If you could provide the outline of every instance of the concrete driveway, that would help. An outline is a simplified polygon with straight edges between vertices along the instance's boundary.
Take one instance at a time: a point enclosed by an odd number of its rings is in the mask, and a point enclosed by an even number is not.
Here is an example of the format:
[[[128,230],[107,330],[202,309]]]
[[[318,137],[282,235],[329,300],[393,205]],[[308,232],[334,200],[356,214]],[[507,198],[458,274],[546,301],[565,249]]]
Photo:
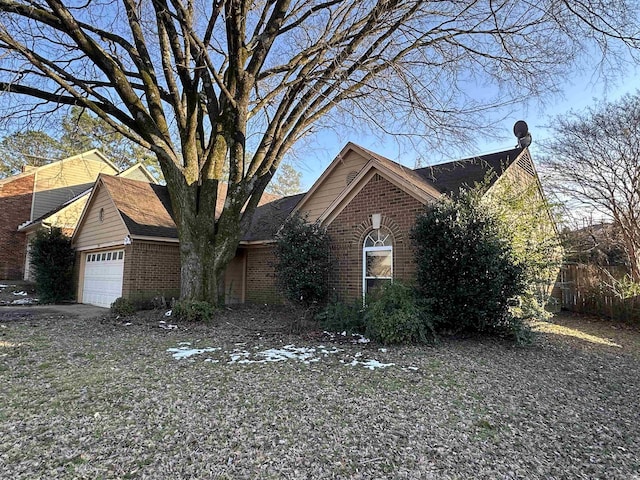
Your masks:
[[[13,310],[17,310],[25,312],[29,312],[36,314],[54,312],[63,314],[66,316],[75,316],[85,318],[92,318],[105,316],[109,314],[110,309],[86,304],[63,304],[59,305],[32,305],[18,306],[12,305],[4,306],[0,306],[0,311]]]

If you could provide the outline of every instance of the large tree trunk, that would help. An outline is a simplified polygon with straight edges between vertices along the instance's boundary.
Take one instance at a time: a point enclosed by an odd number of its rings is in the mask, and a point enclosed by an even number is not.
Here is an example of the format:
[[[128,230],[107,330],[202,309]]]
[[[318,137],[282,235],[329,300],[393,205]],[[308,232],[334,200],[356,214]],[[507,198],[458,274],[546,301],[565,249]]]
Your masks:
[[[225,300],[221,298],[224,274],[227,266],[235,255],[242,233],[242,225],[241,218],[245,204],[244,197],[238,194],[233,185],[229,185],[224,211],[219,218],[215,219],[215,208],[219,182],[213,179],[200,181],[188,186],[183,182],[168,182],[180,244],[181,270],[181,299],[200,301],[218,304]]]

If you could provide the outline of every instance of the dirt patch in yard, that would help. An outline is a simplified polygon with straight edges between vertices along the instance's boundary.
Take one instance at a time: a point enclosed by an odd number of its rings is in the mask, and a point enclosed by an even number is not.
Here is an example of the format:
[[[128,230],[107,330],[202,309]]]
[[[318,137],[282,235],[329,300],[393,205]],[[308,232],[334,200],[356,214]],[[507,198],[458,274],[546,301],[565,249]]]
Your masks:
[[[582,337],[555,332],[541,333],[536,346],[524,348],[490,338],[446,340],[431,347],[389,347],[311,330],[302,335],[290,333],[291,311],[247,306],[221,311],[210,325],[180,323],[158,311],[119,319],[107,315],[88,318],[52,310],[0,308],[0,417],[3,433],[0,437],[0,477],[16,479],[49,478],[111,478],[408,479],[514,479],[589,478],[634,479],[640,474],[640,412],[636,405],[640,394],[640,359],[636,355],[638,332],[562,316],[544,328],[562,327],[584,333]],[[593,343],[597,337],[621,346]]]

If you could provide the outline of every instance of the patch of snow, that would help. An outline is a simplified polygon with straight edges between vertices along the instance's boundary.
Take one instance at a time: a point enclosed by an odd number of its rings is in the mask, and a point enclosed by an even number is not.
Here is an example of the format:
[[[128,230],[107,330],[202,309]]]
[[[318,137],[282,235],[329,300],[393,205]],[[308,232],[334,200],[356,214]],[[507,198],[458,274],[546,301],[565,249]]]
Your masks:
[[[250,355],[250,353],[245,351],[241,351],[237,349],[235,350],[230,355],[230,361],[227,363],[240,363],[240,362],[244,363],[248,363],[249,362],[245,361]]]
[[[29,294],[25,291],[21,291],[17,292],[13,292],[12,291],[13,295],[18,296],[26,296]]]
[[[172,316],[172,310],[167,310],[169,311],[165,312],[164,316],[168,317]]]
[[[365,344],[370,342],[370,339],[367,338],[360,334],[352,334],[353,340],[352,338],[352,343]]]
[[[32,298],[25,298],[23,299],[18,299],[14,300],[9,304],[14,305],[30,305],[38,302],[38,299]]]
[[[228,356],[227,364],[263,364],[291,360],[300,362],[307,365],[318,362],[329,355],[344,351],[337,348],[328,348],[323,345],[315,347],[298,347],[293,344],[289,344],[278,348],[274,348],[258,351],[250,351],[240,348],[236,348],[231,351],[222,352]],[[200,354],[221,351],[221,347],[190,348],[191,342],[180,342],[178,347],[166,349],[177,360],[186,359]],[[353,366],[361,366],[370,370],[395,366],[395,363],[383,363],[374,359],[361,360],[363,352],[356,352],[351,362],[339,360],[342,364]],[[219,363],[225,359],[207,358],[203,361],[211,363]],[[410,365],[401,369],[414,371],[419,369]],[[245,345],[243,342],[235,345]]]
[[[392,363],[384,364],[376,360],[370,359],[362,362],[355,360],[354,360],[349,364],[352,366],[362,365],[362,366],[371,370],[373,370],[377,368],[385,368],[390,366],[394,366],[396,364]]]
[[[381,352],[385,353],[389,350],[386,348],[379,348],[378,350]]]
[[[198,355],[205,353],[217,351],[221,349],[220,347],[208,347],[197,349],[186,346],[175,348],[171,348],[167,349],[167,352],[170,352],[174,358],[178,360],[191,357],[191,356]]]
[[[350,335],[351,339],[351,343],[358,344],[365,344],[370,342],[370,339],[367,338],[360,334],[353,333]],[[346,331],[339,332],[335,332],[323,331],[323,334],[327,336],[332,340],[337,336],[347,337],[349,336]]]
[[[131,326],[132,324],[131,322],[127,322],[122,325],[126,326]]]
[[[264,357],[266,361],[271,361],[275,362],[289,359],[298,360],[308,364],[310,361],[317,361],[320,359],[316,357],[315,358],[316,348],[296,347],[293,345],[287,345],[279,349],[271,349],[256,353],[258,355]]]

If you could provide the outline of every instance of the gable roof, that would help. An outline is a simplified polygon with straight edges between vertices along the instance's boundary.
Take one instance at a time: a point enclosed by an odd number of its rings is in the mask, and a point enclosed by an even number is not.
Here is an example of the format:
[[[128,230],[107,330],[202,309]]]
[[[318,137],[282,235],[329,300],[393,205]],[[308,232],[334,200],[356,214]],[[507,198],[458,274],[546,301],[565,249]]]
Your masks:
[[[250,226],[240,242],[247,243],[271,241],[288,216],[293,212],[301,209],[305,201],[336,166],[342,156],[352,149],[369,160],[354,179],[334,200],[320,218],[322,222],[330,221],[340,212],[340,206],[352,198],[374,173],[380,173],[409,194],[425,203],[442,195],[452,195],[458,193],[460,188],[471,187],[486,180],[492,185],[525,150],[517,148],[440,164],[413,170],[362,147],[349,143],[308,192],[280,198],[274,195],[264,193],[254,214]],[[125,178],[101,174],[96,182],[107,189],[127,228],[132,236],[178,239],[167,187]],[[217,217],[221,214],[226,197],[227,185],[220,182],[215,212]],[[89,208],[89,200],[83,216]]]
[[[518,148],[444,163],[421,168],[414,170],[416,174],[439,190],[442,194],[451,195],[458,194],[461,188],[472,188],[477,184],[487,180],[489,188],[521,154],[525,150]]]
[[[115,175],[118,176],[127,177],[137,171],[141,172],[146,179],[151,183],[157,184],[158,182],[155,177],[151,174],[143,164],[137,161],[136,163]]]
[[[125,178],[106,175],[100,175],[98,180],[106,189],[119,212],[130,234],[138,236],[149,236],[163,238],[177,238],[177,230],[172,217],[173,214],[167,188],[159,185]]]
[[[93,186],[90,187],[57,207],[52,209],[34,220],[28,221],[18,226],[18,231],[28,231],[38,227],[49,218],[80,199],[88,195],[92,192]],[[126,178],[126,176],[134,171],[140,171],[148,177],[150,182],[157,184],[156,180],[146,169],[141,163],[137,163],[123,171],[116,174],[116,176]],[[95,152],[100,154],[103,158],[105,156],[95,149]]]
[[[153,237],[161,239],[177,239],[178,237],[168,190],[166,186],[149,183],[117,176],[101,174],[98,179],[92,193],[92,198],[97,188],[105,188],[119,213],[130,235],[134,237]],[[296,202],[292,204],[290,199],[283,202],[279,202],[280,197],[272,194],[264,193],[257,208],[248,234],[253,241],[261,240],[279,228],[281,224],[278,219],[287,217]],[[218,196],[215,209],[216,217],[220,215],[224,206],[227,189],[227,184],[219,183]],[[90,199],[82,215],[83,218],[89,209]],[[82,224],[82,217],[77,225]]]
[[[15,180],[35,174],[37,172],[61,165],[69,161],[86,158],[103,162],[113,169],[114,172],[118,172],[117,168],[103,153],[96,149],[88,151],[58,160],[36,167],[30,167],[25,171],[12,176],[0,179],[0,186],[11,182]]]
[[[93,187],[88,189],[87,189],[82,192],[64,203],[33,220],[24,222],[24,223],[18,226],[18,231],[28,231],[33,229],[39,226],[43,223],[50,217],[54,215],[75,202],[91,193]]]
[[[303,210],[306,204],[327,180],[336,169],[351,152],[354,152],[366,160],[358,172],[360,174],[374,166],[386,171],[398,181],[413,190],[414,194],[423,199],[428,197],[431,198],[435,195],[439,195],[439,192],[426,182],[411,169],[389,159],[377,153],[363,147],[352,142],[348,142],[345,146],[307,192],[298,204],[295,209],[297,211]],[[357,175],[350,183],[361,177],[361,175]],[[320,217],[322,218],[326,216],[327,210]],[[330,210],[331,206],[326,209]]]

